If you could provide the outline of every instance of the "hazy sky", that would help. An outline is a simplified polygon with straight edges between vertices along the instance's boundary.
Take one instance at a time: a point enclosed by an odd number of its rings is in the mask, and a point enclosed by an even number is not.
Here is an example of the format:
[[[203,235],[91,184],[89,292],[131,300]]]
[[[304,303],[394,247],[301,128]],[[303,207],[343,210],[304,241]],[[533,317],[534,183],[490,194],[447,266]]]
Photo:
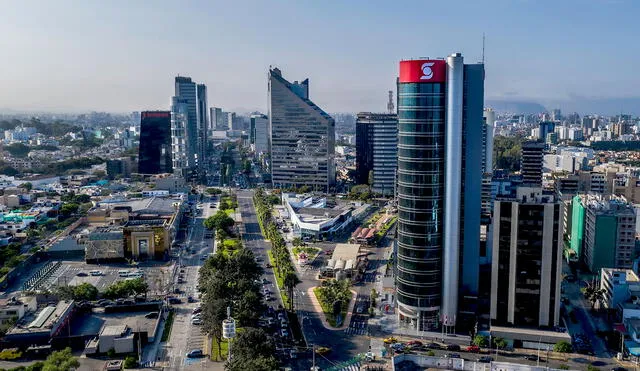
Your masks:
[[[218,1],[45,0],[41,1],[7,0],[0,5],[0,109],[73,111],[96,110],[119,112],[149,109],[167,109],[173,90],[173,77],[180,73],[208,85],[209,105],[226,108],[266,109],[268,67],[272,65],[280,67],[286,79],[299,80],[310,77],[310,98],[328,112],[369,110],[385,111],[388,90],[394,90],[399,59],[414,57],[441,57],[457,51],[462,52],[467,63],[481,60],[482,32],[486,33],[486,98],[532,99],[542,102],[557,102],[606,98],[636,98],[640,96],[640,57],[638,16],[640,12],[640,1],[573,0],[433,1],[370,0]]]

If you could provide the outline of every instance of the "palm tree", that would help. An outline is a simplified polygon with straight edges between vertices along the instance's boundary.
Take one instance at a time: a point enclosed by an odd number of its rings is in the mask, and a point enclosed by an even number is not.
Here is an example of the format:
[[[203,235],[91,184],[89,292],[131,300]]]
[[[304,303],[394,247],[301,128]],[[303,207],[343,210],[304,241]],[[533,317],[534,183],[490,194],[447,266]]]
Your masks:
[[[293,290],[301,281],[294,272],[288,271],[290,272],[287,272],[283,280],[283,285],[287,290],[289,298],[290,310],[291,311],[295,310],[294,309],[293,304]]]
[[[584,295],[586,299],[590,302],[592,310],[596,305],[601,303],[604,299],[604,295],[605,291],[597,286],[597,282],[593,281],[587,285],[583,290]]]

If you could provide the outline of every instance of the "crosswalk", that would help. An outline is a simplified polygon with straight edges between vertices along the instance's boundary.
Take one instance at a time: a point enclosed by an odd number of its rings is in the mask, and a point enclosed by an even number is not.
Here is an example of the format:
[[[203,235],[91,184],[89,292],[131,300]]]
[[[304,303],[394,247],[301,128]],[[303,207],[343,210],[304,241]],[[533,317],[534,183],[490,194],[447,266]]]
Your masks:
[[[367,333],[367,329],[365,328],[357,328],[349,327],[344,330],[344,331],[346,334],[353,335],[364,335]]]
[[[360,371],[361,369],[361,363],[359,362],[356,363],[345,367],[346,368],[341,368],[340,371]]]

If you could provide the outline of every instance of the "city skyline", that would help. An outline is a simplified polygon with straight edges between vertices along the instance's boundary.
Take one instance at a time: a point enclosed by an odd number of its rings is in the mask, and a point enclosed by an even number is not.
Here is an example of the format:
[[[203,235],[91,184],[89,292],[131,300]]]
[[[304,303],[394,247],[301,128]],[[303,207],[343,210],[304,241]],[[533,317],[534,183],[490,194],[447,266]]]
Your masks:
[[[18,111],[98,111],[121,112],[169,108],[170,79],[178,74],[192,77],[208,85],[209,105],[229,108],[267,111],[267,75],[269,66],[282,68],[293,75],[317,81],[311,92],[318,104],[330,112],[385,111],[387,90],[394,89],[397,61],[404,58],[443,55],[460,50],[472,63],[482,59],[482,33],[486,34],[487,101],[498,100],[534,102],[568,111],[610,114],[621,112],[635,113],[640,96],[635,89],[640,80],[632,68],[640,59],[640,52],[632,48],[634,16],[640,5],[629,1],[574,3],[530,2],[524,1],[454,6],[449,4],[405,2],[400,10],[395,3],[297,3],[265,4],[251,1],[231,4],[210,4],[202,2],[175,4],[168,2],[130,4],[122,2],[105,3],[37,2],[6,4],[0,17],[0,31],[9,36],[0,44],[7,56],[0,64],[0,75],[5,87],[0,95],[0,108]],[[605,60],[616,57],[616,68],[606,68]],[[290,32],[298,27],[303,32]]]

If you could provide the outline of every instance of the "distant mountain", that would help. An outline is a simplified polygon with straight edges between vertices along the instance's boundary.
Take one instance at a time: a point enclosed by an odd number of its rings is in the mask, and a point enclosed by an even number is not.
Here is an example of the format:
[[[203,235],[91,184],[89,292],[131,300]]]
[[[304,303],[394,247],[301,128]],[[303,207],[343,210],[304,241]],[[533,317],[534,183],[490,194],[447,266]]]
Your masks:
[[[492,108],[497,112],[507,112],[521,114],[532,114],[544,112],[546,111],[546,108],[542,105],[536,102],[525,101],[505,100],[495,100],[489,99],[485,101],[485,106]]]

